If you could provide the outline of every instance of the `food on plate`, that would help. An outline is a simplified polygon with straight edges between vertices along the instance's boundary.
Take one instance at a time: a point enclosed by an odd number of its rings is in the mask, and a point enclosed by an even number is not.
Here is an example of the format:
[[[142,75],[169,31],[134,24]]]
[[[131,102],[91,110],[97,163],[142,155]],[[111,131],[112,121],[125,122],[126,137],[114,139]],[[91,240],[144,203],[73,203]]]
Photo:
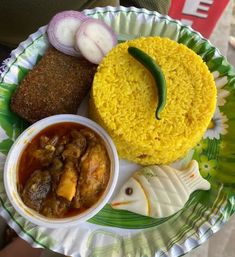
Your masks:
[[[141,50],[135,47],[128,47],[128,52],[136,59],[141,63],[149,70],[153,77],[156,82],[156,85],[158,88],[157,92],[159,100],[158,101],[158,105],[156,110],[156,114],[155,114],[157,119],[160,119],[160,112],[162,111],[166,104],[166,100],[167,92],[165,77],[161,69],[154,59]]]
[[[92,206],[99,200],[106,188],[110,177],[110,160],[103,140],[94,132],[90,129],[77,123],[63,122],[48,127],[43,130],[32,139],[26,146],[19,160],[18,173],[18,191],[24,203],[31,208],[43,215],[50,218],[62,218],[75,215],[84,211]]]
[[[55,48],[64,53],[70,55],[74,56],[78,56],[82,54],[86,59],[95,64],[99,64],[103,58],[117,43],[117,37],[110,26],[107,25],[104,21],[88,17],[81,12],[75,11],[64,11],[55,15],[51,20],[48,26],[47,31],[49,41]]]
[[[68,10],[70,11],[65,11],[58,13],[54,16],[53,17],[49,23],[47,29],[48,38],[50,43],[58,50],[66,54],[74,56],[80,56],[80,55],[79,51],[74,48],[75,42],[75,34],[81,24],[84,20],[88,18],[87,16],[80,12],[76,11]]]
[[[74,197],[76,193],[77,184],[78,176],[78,172],[76,169],[74,162],[71,161],[67,161],[64,166],[64,170],[59,183],[57,187],[56,192],[57,196],[59,196],[63,197],[69,201],[71,201]],[[74,144],[73,147],[74,149]]]
[[[11,99],[11,110],[31,123],[46,117],[57,114],[70,113],[76,113],[81,102],[90,89],[97,66],[89,62],[83,58],[78,58],[66,55],[58,51],[54,47],[49,47],[45,54],[36,66],[25,77],[17,88]]]
[[[209,124],[215,110],[216,102],[216,87],[213,77],[201,57],[185,46],[167,38],[153,37],[145,37],[128,41],[118,45],[111,50],[99,66],[94,78],[91,93],[89,112],[91,118],[103,126],[111,136],[115,143],[120,157],[126,159],[145,165],[160,164],[164,164],[172,162],[185,155],[201,138],[205,132]],[[133,58],[128,52],[129,46],[139,48],[156,61],[164,74],[166,80],[167,94],[166,104],[161,113],[161,119],[157,120],[155,116],[156,107],[160,101],[160,97],[156,89],[156,83],[151,74],[144,66]]]
[[[107,25],[103,21],[90,18],[84,21],[80,26],[76,34],[76,49],[79,49],[83,56],[92,63],[99,64],[103,58],[117,43],[117,35],[113,32],[112,28]]]
[[[156,218],[161,218],[169,216],[175,213],[184,207],[185,204],[188,200],[191,193],[199,189],[206,190],[210,190],[210,183],[201,177],[199,170],[197,161],[193,160],[189,164],[184,170],[178,170],[166,165],[158,166],[157,165],[145,167],[134,173],[132,177],[123,185],[120,191],[112,201],[111,206],[116,209],[121,209]]]

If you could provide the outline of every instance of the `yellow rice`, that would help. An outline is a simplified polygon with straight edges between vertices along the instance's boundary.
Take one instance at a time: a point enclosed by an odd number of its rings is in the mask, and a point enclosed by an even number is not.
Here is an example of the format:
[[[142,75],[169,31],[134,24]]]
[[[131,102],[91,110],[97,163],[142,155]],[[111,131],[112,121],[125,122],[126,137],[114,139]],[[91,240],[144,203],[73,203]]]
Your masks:
[[[200,140],[209,124],[214,112],[216,103],[216,87],[213,78],[206,65],[200,57],[185,46],[169,39],[157,37],[149,37],[145,38],[140,38],[117,45],[104,59],[100,65],[94,79],[91,95],[90,104],[90,116],[104,127],[113,139],[115,143],[121,158],[127,159],[145,165],[170,163],[185,155]],[[155,113],[158,101],[157,87],[149,71],[141,64],[128,54],[127,50],[128,46],[134,46],[139,48],[155,59],[160,66],[165,76],[167,85],[167,103],[161,115],[161,120],[155,119]]]

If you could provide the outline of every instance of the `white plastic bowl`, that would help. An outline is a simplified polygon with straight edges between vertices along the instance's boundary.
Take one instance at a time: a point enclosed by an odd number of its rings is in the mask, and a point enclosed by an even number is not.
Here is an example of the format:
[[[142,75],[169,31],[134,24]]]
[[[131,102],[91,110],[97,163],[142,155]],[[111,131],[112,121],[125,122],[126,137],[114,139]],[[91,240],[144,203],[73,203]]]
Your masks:
[[[11,203],[18,213],[31,222],[37,225],[52,228],[57,228],[73,226],[85,221],[92,217],[102,209],[109,200],[116,186],[119,172],[119,160],[115,146],[108,134],[99,125],[87,118],[76,115],[64,114],[66,115],[56,115],[41,120],[33,124],[22,133],[15,142],[9,152],[7,157],[4,169],[4,183],[7,195]],[[66,218],[48,218],[28,207],[24,204],[17,190],[17,178],[18,166],[21,155],[27,144],[41,131],[47,127],[55,124],[62,123],[65,122],[69,122],[81,124],[93,130],[103,139],[111,162],[110,174],[110,178],[106,189],[97,203],[85,211],[77,215]]]

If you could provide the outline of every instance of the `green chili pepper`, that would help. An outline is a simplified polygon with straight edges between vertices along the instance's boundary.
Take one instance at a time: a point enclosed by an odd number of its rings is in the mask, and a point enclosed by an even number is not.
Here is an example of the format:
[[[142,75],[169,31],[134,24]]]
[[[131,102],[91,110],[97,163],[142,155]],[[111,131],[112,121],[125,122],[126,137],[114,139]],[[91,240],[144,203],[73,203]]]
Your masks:
[[[161,69],[154,59],[152,58],[147,54],[141,50],[135,47],[128,47],[128,53],[132,56],[147,68],[153,76],[157,86],[158,90],[159,99],[158,104],[155,115],[158,120],[160,119],[160,112],[162,111],[166,104],[166,100],[167,92],[165,77]]]

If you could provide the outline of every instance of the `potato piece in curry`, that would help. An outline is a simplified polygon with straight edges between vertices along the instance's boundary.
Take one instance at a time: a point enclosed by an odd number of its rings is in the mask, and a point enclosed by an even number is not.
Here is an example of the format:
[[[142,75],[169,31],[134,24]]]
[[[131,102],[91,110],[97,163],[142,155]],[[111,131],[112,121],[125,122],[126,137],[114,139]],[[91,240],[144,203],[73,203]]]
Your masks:
[[[18,190],[24,203],[29,207],[47,217],[54,218],[62,218],[77,214],[87,209],[97,202],[105,190],[109,180],[110,174],[110,160],[103,141],[99,136],[90,129],[75,123],[66,122],[53,125],[45,129],[34,138],[26,147],[20,159],[18,175]]]

